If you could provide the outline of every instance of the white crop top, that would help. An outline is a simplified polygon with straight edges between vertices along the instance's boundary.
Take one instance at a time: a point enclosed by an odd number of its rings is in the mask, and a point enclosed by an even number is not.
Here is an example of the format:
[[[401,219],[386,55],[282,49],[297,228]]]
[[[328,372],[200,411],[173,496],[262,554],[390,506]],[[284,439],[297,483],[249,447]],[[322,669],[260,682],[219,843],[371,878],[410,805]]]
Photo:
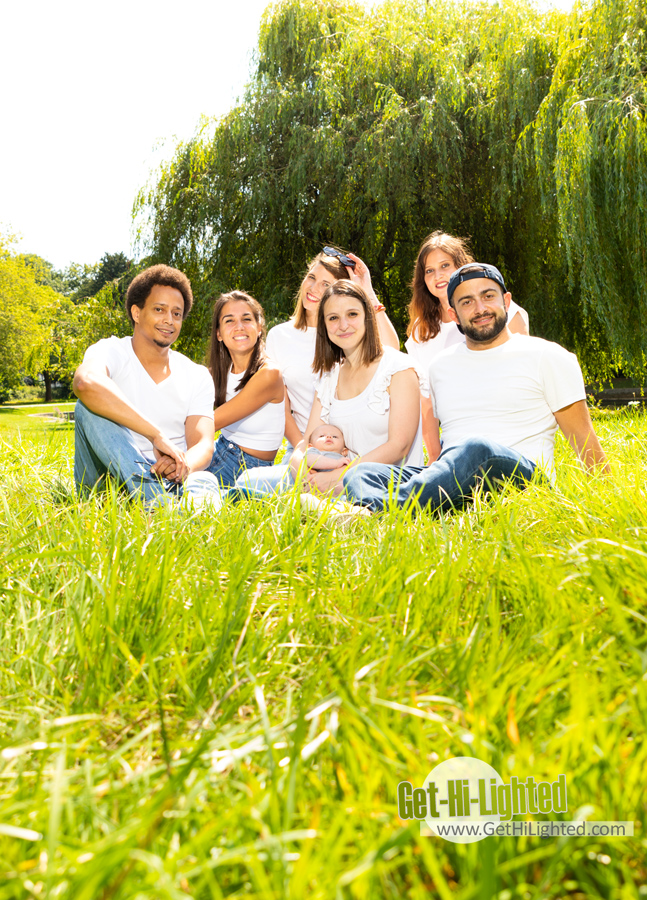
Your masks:
[[[279,402],[268,402],[246,417],[222,428],[221,433],[226,440],[252,450],[271,451],[279,448],[283,439],[285,427],[285,404],[283,400]],[[230,371],[228,375],[226,401],[230,400],[235,396],[237,387],[243,377],[244,373],[235,374]]]

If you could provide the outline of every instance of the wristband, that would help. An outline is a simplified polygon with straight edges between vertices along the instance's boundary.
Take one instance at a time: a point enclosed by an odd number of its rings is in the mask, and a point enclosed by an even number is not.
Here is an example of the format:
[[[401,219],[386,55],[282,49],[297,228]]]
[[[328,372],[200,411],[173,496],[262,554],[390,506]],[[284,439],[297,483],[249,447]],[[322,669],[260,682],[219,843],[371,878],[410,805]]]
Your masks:
[[[378,305],[374,307],[374,311],[377,315],[377,313],[385,311],[386,307],[382,304]]]

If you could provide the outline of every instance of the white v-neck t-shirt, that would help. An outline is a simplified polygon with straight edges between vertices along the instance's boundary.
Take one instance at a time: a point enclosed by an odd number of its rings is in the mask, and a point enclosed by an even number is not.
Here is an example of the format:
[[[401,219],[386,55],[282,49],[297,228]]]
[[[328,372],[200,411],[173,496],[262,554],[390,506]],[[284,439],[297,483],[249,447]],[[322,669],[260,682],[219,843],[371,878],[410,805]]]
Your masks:
[[[86,350],[83,362],[99,363],[107,368],[109,376],[139,413],[155,424],[170,441],[183,452],[187,449],[185,427],[187,416],[202,416],[213,417],[215,394],[213,381],[207,368],[194,362],[177,351],[169,350],[170,375],[157,385],[142,365],[132,347],[132,336],[118,338],[114,336],[98,341]],[[153,444],[141,434],[128,429],[136,445],[145,457],[155,462]]]

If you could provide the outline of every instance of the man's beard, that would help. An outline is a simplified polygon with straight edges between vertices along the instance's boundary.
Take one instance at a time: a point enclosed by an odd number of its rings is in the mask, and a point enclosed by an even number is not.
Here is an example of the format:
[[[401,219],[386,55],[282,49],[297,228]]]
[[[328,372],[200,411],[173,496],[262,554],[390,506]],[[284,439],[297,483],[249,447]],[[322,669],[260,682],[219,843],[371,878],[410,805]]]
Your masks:
[[[495,320],[486,328],[478,328],[470,323],[463,323],[462,327],[459,325],[459,330],[475,343],[484,343],[494,340],[506,327],[508,320],[508,311],[504,309],[500,311],[495,312]]]

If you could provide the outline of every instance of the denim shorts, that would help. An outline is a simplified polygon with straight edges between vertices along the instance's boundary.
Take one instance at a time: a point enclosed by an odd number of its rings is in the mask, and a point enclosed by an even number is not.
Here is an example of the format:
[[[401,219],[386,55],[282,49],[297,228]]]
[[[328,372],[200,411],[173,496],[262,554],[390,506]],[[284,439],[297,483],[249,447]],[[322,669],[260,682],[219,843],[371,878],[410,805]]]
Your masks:
[[[216,442],[212,459],[206,470],[215,476],[224,488],[233,486],[238,476],[248,469],[269,466],[273,466],[273,460],[262,460],[242,450],[238,445],[227,440],[221,435]]]

